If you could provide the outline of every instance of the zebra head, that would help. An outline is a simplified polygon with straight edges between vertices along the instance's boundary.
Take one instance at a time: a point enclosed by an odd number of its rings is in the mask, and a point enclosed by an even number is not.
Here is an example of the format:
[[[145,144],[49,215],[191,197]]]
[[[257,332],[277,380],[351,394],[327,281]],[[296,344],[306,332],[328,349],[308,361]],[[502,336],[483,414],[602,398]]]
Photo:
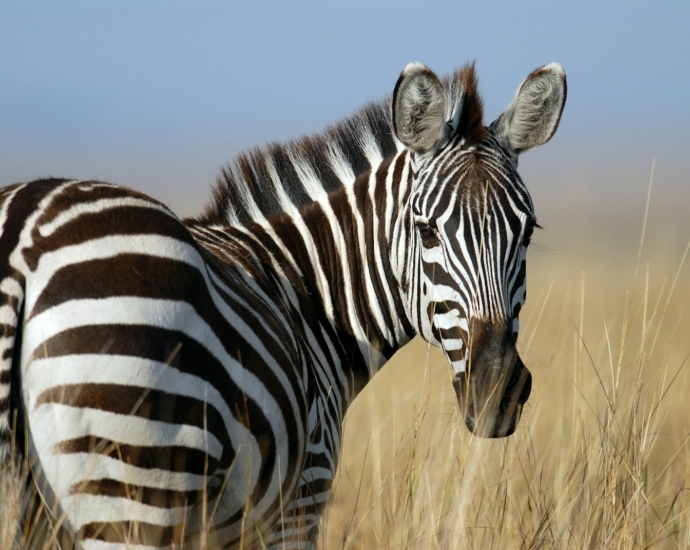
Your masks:
[[[537,225],[531,199],[517,172],[518,154],[547,142],[557,129],[566,97],[566,77],[561,65],[551,64],[532,72],[520,87],[515,98],[501,116],[487,128],[482,122],[482,105],[477,92],[474,69],[471,65],[443,84],[428,68],[414,62],[405,68],[393,92],[392,111],[394,132],[409,154],[409,201],[398,221],[406,228],[400,231],[404,259],[400,279],[411,319],[421,337],[443,349],[454,371],[453,384],[469,430],[484,437],[501,437],[513,433],[531,389],[531,375],[517,353],[518,315],[526,297],[526,253],[532,231]]]

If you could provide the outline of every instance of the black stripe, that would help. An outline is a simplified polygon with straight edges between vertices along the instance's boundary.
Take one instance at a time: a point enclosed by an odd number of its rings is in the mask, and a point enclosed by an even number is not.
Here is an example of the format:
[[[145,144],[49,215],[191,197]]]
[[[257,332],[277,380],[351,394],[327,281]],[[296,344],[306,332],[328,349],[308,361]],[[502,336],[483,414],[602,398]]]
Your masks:
[[[280,178],[281,182],[290,182],[287,186],[283,185],[285,192],[295,206],[299,206],[311,202],[311,198],[304,187],[290,158],[285,148],[273,145],[269,150],[267,154],[271,157],[273,164]]]
[[[62,404],[77,408],[88,408],[120,415],[149,419],[165,423],[178,425],[182,424],[192,426],[202,430],[207,430],[215,436],[224,447],[231,445],[222,416],[213,405],[191,397],[175,394],[156,389],[116,384],[100,383],[98,384],[75,384],[53,387],[39,394],[34,404],[36,408],[44,404]]]
[[[51,235],[43,236],[39,233],[38,226],[33,233],[35,246],[25,251],[28,266],[33,270],[41,254],[52,251],[58,250],[66,246],[82,243],[91,240],[117,235],[160,235],[178,240],[196,246],[189,232],[180,221],[171,215],[154,208],[126,206],[122,206],[91,213],[84,213],[56,229]],[[74,196],[71,203],[75,204],[78,202]],[[50,209],[54,215],[59,214],[54,209]],[[65,193],[67,199],[73,193]]]
[[[104,299],[119,296],[134,296],[154,299],[173,300],[193,304],[202,316],[205,310],[214,307],[206,289],[204,278],[196,268],[185,262],[152,256],[126,253],[103,259],[96,259],[67,265],[54,274],[39,296],[28,320],[48,309],[70,300],[85,299]]]

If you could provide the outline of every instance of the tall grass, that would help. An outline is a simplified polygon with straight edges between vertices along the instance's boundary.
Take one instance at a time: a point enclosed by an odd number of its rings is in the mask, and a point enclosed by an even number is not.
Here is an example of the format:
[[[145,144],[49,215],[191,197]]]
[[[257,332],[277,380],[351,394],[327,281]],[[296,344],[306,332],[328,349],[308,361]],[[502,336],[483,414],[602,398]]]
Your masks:
[[[483,440],[469,435],[460,416],[450,382],[451,372],[440,352],[417,340],[384,369],[358,399],[347,416],[343,452],[333,497],[322,523],[321,548],[608,548],[690,548],[690,364],[690,322],[684,308],[690,301],[690,282],[685,264],[688,249],[672,252],[641,244],[625,261],[611,266],[606,254],[581,254],[577,260],[584,270],[564,275],[557,265],[562,259],[550,253],[531,254],[530,292],[519,343],[520,353],[534,377],[533,392],[516,434],[503,440]]]

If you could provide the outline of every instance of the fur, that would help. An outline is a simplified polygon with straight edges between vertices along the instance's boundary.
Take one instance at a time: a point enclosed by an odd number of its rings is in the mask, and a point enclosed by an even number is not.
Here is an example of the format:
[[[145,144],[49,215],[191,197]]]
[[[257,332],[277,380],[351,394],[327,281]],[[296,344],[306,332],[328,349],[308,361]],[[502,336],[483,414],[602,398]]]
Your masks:
[[[539,146],[550,140],[558,126],[567,96],[567,84],[564,70],[558,63],[551,63],[531,73],[520,87],[513,101],[499,118],[490,127],[497,139],[506,150],[514,156],[522,152]]]
[[[290,212],[343,186],[352,186],[357,177],[397,151],[403,146],[394,135],[391,108],[391,97],[364,107],[351,116],[317,134],[308,135],[285,143],[274,143],[242,153],[222,170],[215,185],[212,201],[196,221],[204,225],[246,225],[286,212]],[[486,132],[482,119],[482,103],[477,90],[477,82],[474,64],[470,64],[439,80],[445,95],[445,117],[453,134],[462,134],[467,145],[485,138]],[[348,175],[341,170],[343,158],[352,168]]]
[[[448,139],[448,129],[446,125],[445,110],[446,96],[441,83],[434,73],[419,63],[410,63],[402,73],[396,85],[393,96],[393,122],[396,134],[401,141],[408,147],[421,154],[435,150]]]

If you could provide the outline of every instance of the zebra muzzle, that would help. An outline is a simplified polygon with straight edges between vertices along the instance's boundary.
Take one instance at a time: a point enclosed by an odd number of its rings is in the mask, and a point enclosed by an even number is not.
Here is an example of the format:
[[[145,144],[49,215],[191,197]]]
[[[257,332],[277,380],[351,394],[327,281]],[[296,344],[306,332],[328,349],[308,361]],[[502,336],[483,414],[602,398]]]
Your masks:
[[[456,375],[453,382],[461,411],[465,416],[465,422],[468,428],[475,436],[492,438],[509,436],[514,432],[521,417],[524,404],[528,400],[531,390],[531,374],[520,358],[512,341],[501,341],[499,346],[494,342],[471,355],[467,370]]]

